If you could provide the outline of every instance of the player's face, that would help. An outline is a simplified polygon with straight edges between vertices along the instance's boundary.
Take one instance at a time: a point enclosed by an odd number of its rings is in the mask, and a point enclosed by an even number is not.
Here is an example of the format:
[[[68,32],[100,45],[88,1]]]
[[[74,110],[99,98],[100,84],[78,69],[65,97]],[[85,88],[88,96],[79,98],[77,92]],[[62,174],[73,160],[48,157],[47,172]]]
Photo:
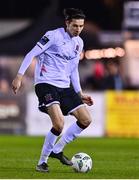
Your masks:
[[[84,19],[73,19],[70,21],[66,21],[67,29],[67,30],[70,34],[72,36],[79,36],[79,35],[83,29],[84,27]]]

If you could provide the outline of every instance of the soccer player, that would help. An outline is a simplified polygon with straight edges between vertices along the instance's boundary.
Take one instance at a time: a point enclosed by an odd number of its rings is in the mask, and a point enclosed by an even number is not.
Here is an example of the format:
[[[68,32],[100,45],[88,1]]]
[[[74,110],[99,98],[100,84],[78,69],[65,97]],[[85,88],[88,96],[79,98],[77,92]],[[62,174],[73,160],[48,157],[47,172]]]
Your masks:
[[[49,171],[47,162],[49,157],[55,158],[59,160],[63,164],[71,166],[72,164],[70,160],[63,154],[63,150],[66,144],[67,144],[74,140],[84,129],[88,127],[91,122],[91,117],[84,103],[90,106],[93,104],[92,98],[82,92],[79,79],[78,65],[81,53],[83,49],[83,40],[79,36],[84,26],[85,16],[82,10],[72,8],[64,9],[65,22],[66,27],[59,28],[46,32],[44,36],[39,40],[36,45],[25,57],[21,65],[15,78],[12,83],[12,88],[15,94],[17,93],[21,85],[23,75],[31,63],[33,58],[36,57],[37,61],[35,72],[35,91],[38,98],[39,104],[38,108],[41,111],[48,114],[50,116],[52,123],[52,127],[51,129],[45,138],[40,157],[36,170],[42,172],[47,172]],[[64,125],[64,116],[69,114],[74,115],[77,121],[72,124],[60,138],[56,144],[57,139],[61,133]]]

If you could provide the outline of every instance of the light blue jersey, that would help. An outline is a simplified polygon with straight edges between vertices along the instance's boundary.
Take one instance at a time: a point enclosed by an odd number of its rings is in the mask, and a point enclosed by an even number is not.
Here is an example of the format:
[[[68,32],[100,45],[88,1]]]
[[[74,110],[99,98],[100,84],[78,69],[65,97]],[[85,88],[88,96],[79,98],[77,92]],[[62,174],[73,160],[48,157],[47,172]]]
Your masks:
[[[47,83],[58,87],[65,88],[69,87],[70,85],[70,79],[76,92],[80,91],[81,89],[79,80],[78,65],[80,57],[80,53],[82,52],[83,46],[83,42],[81,38],[79,36],[75,37],[70,37],[70,35],[63,29],[65,28],[59,28],[54,30],[46,32],[45,34],[40,40],[37,44],[25,57],[18,72],[21,74],[25,74],[24,73],[30,64],[31,64],[33,57],[37,57],[37,61],[35,71],[35,84],[42,83]]]

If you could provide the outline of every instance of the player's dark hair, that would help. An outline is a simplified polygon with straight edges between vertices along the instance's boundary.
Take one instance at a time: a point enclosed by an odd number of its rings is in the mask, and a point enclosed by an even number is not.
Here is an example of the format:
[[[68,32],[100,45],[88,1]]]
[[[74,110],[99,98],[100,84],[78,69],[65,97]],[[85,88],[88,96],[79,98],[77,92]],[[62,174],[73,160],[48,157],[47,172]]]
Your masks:
[[[64,8],[63,15],[64,13],[65,20],[78,19],[85,19],[86,16],[85,15],[81,9],[70,8],[66,8],[65,10]]]

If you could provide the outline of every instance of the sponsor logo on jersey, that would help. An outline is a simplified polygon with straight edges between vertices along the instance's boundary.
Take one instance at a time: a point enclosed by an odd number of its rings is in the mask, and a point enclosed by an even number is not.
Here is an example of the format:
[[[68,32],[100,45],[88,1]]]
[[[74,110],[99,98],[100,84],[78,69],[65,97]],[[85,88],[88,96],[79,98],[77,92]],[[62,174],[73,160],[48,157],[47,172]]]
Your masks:
[[[76,56],[72,56],[74,57],[64,55],[56,54],[57,57],[64,59],[68,61],[73,59],[77,57]]]
[[[39,42],[44,46],[49,40],[46,36],[43,36],[40,40]]]

